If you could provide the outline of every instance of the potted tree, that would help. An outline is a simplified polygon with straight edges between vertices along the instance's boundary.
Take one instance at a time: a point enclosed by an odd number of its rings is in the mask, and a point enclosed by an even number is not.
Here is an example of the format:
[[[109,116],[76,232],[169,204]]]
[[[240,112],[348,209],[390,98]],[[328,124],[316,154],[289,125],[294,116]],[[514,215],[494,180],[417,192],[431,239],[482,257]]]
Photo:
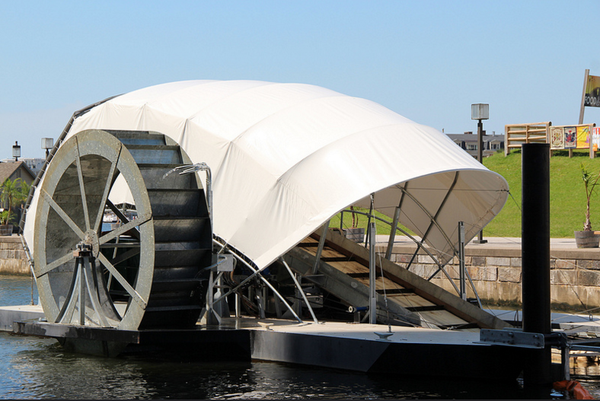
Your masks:
[[[585,167],[582,162],[580,166],[581,170],[583,183],[585,188],[587,205],[583,231],[574,231],[577,247],[580,248],[595,248],[599,247],[600,235],[596,234],[592,229],[592,226],[590,218],[590,208],[591,198],[600,178],[600,171],[594,178],[590,172]]]
[[[21,180],[18,178],[14,180],[7,178],[0,186],[2,203],[7,207],[0,213],[0,235],[6,236],[8,235],[12,235],[14,217],[13,209],[14,203],[20,201],[21,193],[21,189],[19,184]]]

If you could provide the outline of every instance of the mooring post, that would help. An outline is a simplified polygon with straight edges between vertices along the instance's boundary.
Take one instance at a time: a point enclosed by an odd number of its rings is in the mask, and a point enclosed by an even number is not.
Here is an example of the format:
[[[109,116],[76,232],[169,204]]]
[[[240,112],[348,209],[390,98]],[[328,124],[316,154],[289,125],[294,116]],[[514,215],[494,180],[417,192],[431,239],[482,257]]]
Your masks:
[[[549,166],[550,144],[522,144],[522,287],[523,331],[528,332],[547,334],[551,334],[550,287],[550,199]],[[531,351],[526,358],[527,362],[524,368],[524,384],[539,385],[552,383],[551,361],[551,348],[547,345],[544,349]]]

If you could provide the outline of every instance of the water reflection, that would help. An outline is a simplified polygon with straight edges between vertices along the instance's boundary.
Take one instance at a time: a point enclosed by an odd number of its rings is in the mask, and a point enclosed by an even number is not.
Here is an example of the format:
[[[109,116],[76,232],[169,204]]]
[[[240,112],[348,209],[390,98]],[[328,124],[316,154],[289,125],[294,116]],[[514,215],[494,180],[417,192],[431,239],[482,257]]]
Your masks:
[[[148,398],[143,377],[136,366],[128,365],[119,360],[112,360],[90,357],[84,358],[70,354],[65,354],[56,341],[35,339],[28,344],[24,343],[31,338],[16,337],[3,334],[0,337],[2,348],[13,348],[13,354],[5,371],[14,372],[11,376],[12,385],[9,392],[4,389],[2,393],[10,398],[36,398],[95,399],[128,398],[133,397]],[[16,346],[15,342],[21,343]]]
[[[580,356],[582,357],[571,358],[570,363],[571,375],[579,377],[588,376],[592,378],[596,379],[600,381],[600,358],[597,356],[592,356],[588,357],[584,356]]]
[[[406,380],[392,376],[372,375],[350,372],[308,368],[268,362],[237,363],[204,363],[140,358],[139,356],[111,359],[66,353],[54,340],[15,336],[0,332],[0,368],[4,373],[0,379],[0,398],[124,399],[137,398],[141,399],[162,398],[250,399],[339,398],[350,399],[385,398],[518,398],[522,395],[517,384],[499,386],[493,383],[454,382],[433,380]]]
[[[33,302],[37,304],[38,295],[37,291],[37,287],[30,277],[14,275],[0,275],[0,306],[29,305]]]
[[[372,375],[360,373],[303,367],[268,362],[236,363],[208,363],[130,356],[112,359],[66,353],[55,340],[31,337],[22,337],[0,332],[0,399],[49,398],[72,399],[113,399],[200,398],[221,400],[236,399],[286,399],[309,398],[338,399],[382,399],[389,398],[430,399],[434,398],[457,399],[506,399],[525,398],[517,382],[506,383],[454,381],[431,379],[416,380],[388,375]],[[0,276],[0,305],[28,304],[30,300],[30,279],[22,277]],[[572,367],[572,373],[588,375],[588,380],[579,379],[593,396],[600,399],[600,369],[596,363],[580,358]]]

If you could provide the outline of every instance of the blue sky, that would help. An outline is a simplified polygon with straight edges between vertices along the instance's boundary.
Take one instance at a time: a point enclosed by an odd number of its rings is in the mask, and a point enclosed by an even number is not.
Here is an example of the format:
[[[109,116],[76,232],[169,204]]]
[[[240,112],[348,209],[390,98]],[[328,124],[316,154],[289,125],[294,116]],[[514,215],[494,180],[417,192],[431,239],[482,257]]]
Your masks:
[[[504,124],[549,121],[556,125],[578,123],[585,68],[593,75],[600,75],[600,39],[594,21],[600,14],[600,1],[513,1],[509,0],[467,1],[207,1],[23,1],[0,1],[0,159],[9,158],[15,139],[22,145],[22,157],[42,157],[41,137],[58,137],[73,111],[105,98],[160,83],[192,79],[249,79],[280,82],[299,82],[322,86],[345,94],[373,100],[414,121],[454,134],[476,129],[476,122],[470,120],[471,103],[490,103],[490,119],[483,124],[488,133],[504,133]],[[584,122],[600,122],[600,108],[586,108]]]

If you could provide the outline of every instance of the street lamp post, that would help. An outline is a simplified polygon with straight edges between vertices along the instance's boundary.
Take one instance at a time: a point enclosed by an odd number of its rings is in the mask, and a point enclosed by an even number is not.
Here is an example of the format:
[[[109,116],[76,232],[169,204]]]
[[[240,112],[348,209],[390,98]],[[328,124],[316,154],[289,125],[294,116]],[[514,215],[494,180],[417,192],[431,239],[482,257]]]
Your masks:
[[[483,137],[484,133],[482,120],[486,120],[489,119],[489,104],[477,103],[479,104],[471,104],[471,120],[478,120],[477,128],[478,142],[478,161],[483,164]],[[475,243],[487,243],[487,240],[483,240],[483,230],[481,230],[478,235],[478,239],[471,242]]]

